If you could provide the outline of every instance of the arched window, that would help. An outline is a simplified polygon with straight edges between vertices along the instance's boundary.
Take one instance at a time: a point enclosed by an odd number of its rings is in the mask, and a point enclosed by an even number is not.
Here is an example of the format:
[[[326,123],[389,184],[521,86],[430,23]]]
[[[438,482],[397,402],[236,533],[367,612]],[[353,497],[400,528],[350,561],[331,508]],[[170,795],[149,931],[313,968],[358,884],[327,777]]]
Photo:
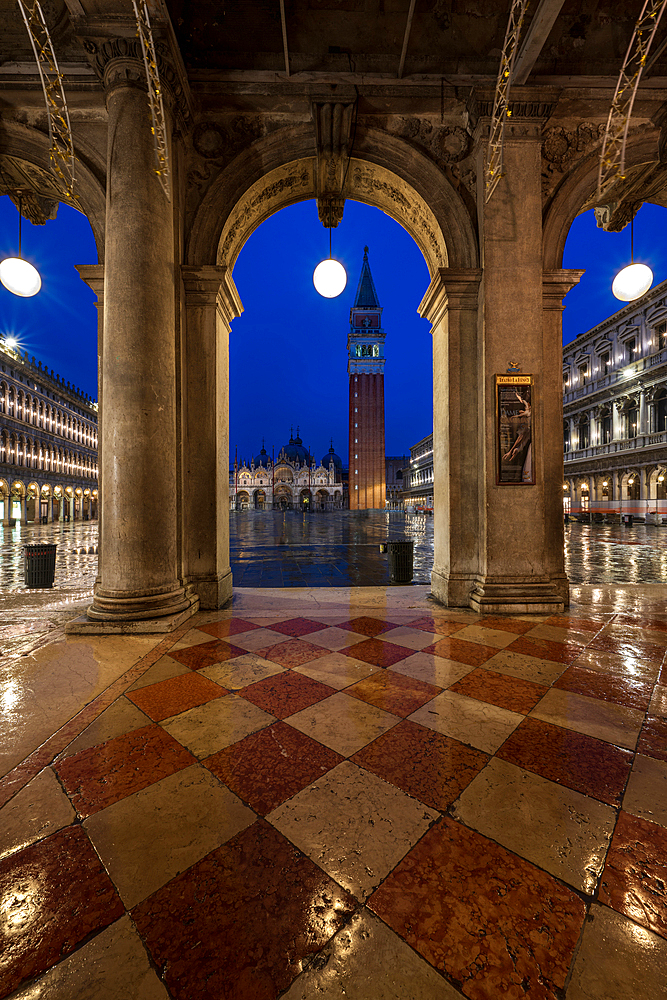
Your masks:
[[[632,406],[627,410],[626,421],[626,438],[634,438],[638,435],[639,413],[638,407]]]
[[[10,386],[8,393],[8,412],[9,416],[14,417],[14,411],[15,395],[13,386]]]
[[[7,384],[3,381],[0,385],[0,413],[6,413],[8,400],[7,399]]]
[[[570,424],[568,420],[563,422],[563,432],[564,452],[569,452],[571,447],[570,432]]]
[[[588,417],[582,417],[579,422],[579,448],[581,449],[588,448],[590,444],[590,423]]]
[[[7,433],[3,430],[0,435],[0,463],[6,463],[7,459],[8,446],[7,439]]]
[[[24,413],[24,395],[22,391],[19,391],[17,397],[16,418],[22,420]]]

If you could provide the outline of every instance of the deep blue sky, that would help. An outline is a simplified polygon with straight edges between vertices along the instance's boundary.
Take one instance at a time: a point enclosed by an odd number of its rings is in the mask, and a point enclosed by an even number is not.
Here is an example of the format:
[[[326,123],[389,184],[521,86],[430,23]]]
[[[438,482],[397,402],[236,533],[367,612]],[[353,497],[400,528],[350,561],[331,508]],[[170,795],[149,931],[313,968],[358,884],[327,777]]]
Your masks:
[[[328,235],[319,222],[314,201],[284,209],[265,222],[247,241],[233,272],[246,311],[233,324],[230,339],[230,446],[245,457],[258,452],[264,436],[268,452],[287,442],[291,426],[299,426],[304,443],[320,458],[328,449],[331,436],[337,452],[347,462],[347,398],[346,343],[349,320],[366,243],[373,277],[384,312],[383,324],[387,334],[385,384],[387,454],[402,454],[432,429],[431,339],[428,325],[415,312],[429,281],[422,254],[405,231],[382,212],[354,202],[346,203],[343,221],[333,233],[333,253],[348,270],[348,287],[338,299],[321,299],[312,286],[313,267],[328,254]],[[97,262],[96,249],[87,219],[72,209],[61,204],[57,219],[40,228],[23,221],[23,253],[42,273],[43,289],[34,299],[18,299],[0,286],[0,334],[16,336],[24,350],[96,398],[96,314],[93,295],[74,270],[74,264]],[[563,266],[588,269],[581,282],[567,297],[563,319],[565,343],[617,311],[620,305],[611,294],[611,282],[616,271],[630,260],[630,230],[614,235],[596,228],[592,211],[576,219],[569,234]],[[651,264],[656,283],[667,278],[666,209],[644,204],[635,221],[635,259]],[[17,253],[17,212],[7,196],[0,198],[0,259]]]

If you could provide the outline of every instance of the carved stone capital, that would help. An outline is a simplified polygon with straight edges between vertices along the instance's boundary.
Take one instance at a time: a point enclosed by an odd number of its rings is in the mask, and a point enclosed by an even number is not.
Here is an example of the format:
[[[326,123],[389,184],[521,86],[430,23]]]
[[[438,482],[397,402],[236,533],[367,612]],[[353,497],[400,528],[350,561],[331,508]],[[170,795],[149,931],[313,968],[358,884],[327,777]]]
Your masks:
[[[559,269],[543,272],[543,309],[561,311],[564,309],[563,300],[567,293],[579,282],[585,271],[574,269]]]
[[[316,101],[312,103],[312,113],[315,130],[317,157],[317,194],[318,214],[321,222],[327,228],[335,228],[342,219],[344,207],[343,187],[351,151],[351,135],[354,106],[354,100],[344,102]]]
[[[120,37],[107,40],[100,45],[95,55],[94,66],[103,83],[106,92],[119,84],[146,88],[146,81],[141,46],[138,40]]]

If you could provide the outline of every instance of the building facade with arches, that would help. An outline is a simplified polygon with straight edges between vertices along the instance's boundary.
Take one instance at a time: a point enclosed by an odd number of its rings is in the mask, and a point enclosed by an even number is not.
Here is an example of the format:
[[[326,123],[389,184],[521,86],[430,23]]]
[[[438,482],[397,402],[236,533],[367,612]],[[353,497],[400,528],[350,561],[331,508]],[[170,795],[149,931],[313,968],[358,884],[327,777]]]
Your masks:
[[[37,361],[0,338],[0,519],[4,525],[92,519],[97,517],[99,500],[97,451],[98,443],[98,415],[96,402]]]
[[[305,0],[288,4],[283,32],[279,9],[256,5],[249,33],[247,5],[229,5],[223,18],[202,20],[196,7],[167,2],[152,10],[165,119],[164,142],[170,153],[169,184],[156,170],[143,59],[130,6],[107,0],[54,1],[58,48],[67,53],[67,79],[76,78],[76,114],[73,118],[78,204],[91,222],[99,259],[78,269],[98,297],[100,376],[100,480],[102,492],[99,574],[86,628],[111,629],[150,619],[166,631],[197,609],[222,607],[233,593],[229,553],[228,336],[243,306],[234,282],[234,264],[247,238],[270,215],[298,201],[315,199],[324,225],[337,225],[348,200],[357,200],[385,211],[406,229],[423,253],[430,277],[418,312],[430,322],[433,347],[434,598],[445,605],[470,607],[480,612],[556,612],[567,606],[569,590],[563,556],[562,301],[584,270],[563,268],[563,251],[571,222],[581,212],[597,205],[608,228],[623,228],[638,201],[667,202],[663,164],[667,58],[662,48],[629,124],[624,172],[601,203],[596,191],[602,136],[636,15],[620,4],[596,9],[581,28],[567,5],[549,4],[549,17],[528,13],[529,44],[520,52],[504,125],[502,178],[490,197],[484,180],[496,85],[508,20],[507,6],[476,3],[445,11],[439,3],[410,13],[395,7],[316,10]],[[38,198],[63,199],[49,167],[49,140],[38,74],[19,10],[8,11],[0,51],[2,65],[0,135],[3,178],[21,176]],[[495,378],[510,369],[532,375],[535,393],[531,419],[534,482],[508,484],[498,478]]]
[[[274,460],[266,451],[264,444],[259,454],[248,461],[236,460],[230,474],[229,492],[230,510],[282,510],[327,511],[343,509],[345,503],[342,461],[334,451],[333,444],[319,463],[303,444],[298,427],[296,437],[292,434],[288,443],[281,447],[278,457]]]
[[[574,514],[631,515],[652,520],[667,517],[667,295],[667,281],[663,281],[638,300],[629,304],[607,320],[578,337],[563,349],[563,383],[564,417],[563,431],[565,476],[563,490],[565,509]]]

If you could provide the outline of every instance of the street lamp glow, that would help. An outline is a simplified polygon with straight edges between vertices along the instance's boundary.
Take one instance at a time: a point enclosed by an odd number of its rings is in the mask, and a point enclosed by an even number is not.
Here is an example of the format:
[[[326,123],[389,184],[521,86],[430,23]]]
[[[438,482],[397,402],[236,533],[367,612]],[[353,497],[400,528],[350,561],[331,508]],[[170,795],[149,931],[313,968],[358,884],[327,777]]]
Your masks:
[[[10,257],[0,262],[0,281],[7,290],[20,297],[31,297],[38,293],[41,287],[41,277],[34,266],[22,258]]]
[[[340,295],[345,288],[347,283],[347,275],[344,267],[340,262],[332,258],[328,258],[320,262],[315,269],[313,276],[313,281],[315,288],[320,295],[327,298],[332,298]]]
[[[616,276],[612,284],[612,293],[619,300],[628,302],[637,299],[647,292],[653,281],[653,272],[647,265],[639,263],[632,263],[621,270]]]

